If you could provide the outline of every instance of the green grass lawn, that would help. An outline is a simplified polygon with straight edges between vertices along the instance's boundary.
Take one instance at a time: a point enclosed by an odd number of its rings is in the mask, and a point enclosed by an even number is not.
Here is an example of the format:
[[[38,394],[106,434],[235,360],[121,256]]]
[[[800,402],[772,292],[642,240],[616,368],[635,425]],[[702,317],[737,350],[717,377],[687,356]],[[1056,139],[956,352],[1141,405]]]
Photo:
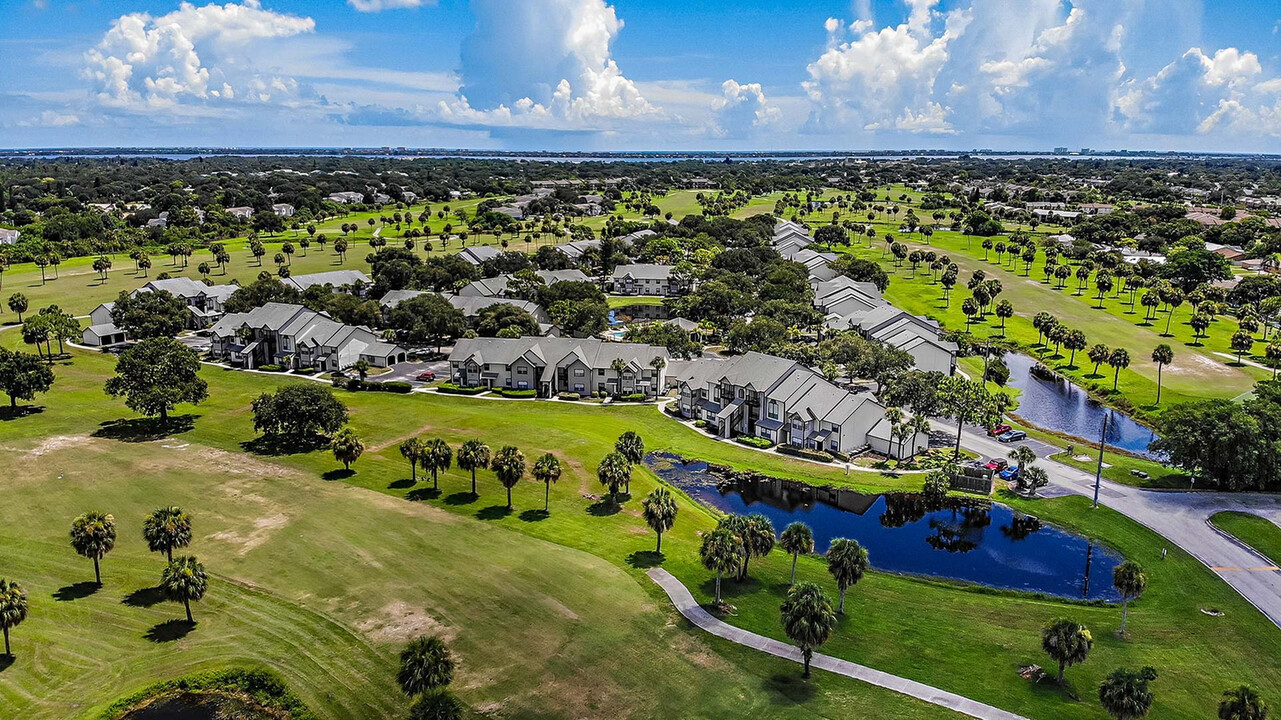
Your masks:
[[[608,296],[606,300],[608,307],[613,308],[632,306],[661,306],[664,302],[664,298],[659,296]]]
[[[713,526],[713,515],[682,498],[676,527],[664,538],[664,558],[651,556],[654,538],[640,519],[639,498],[658,482],[648,471],[637,470],[630,499],[618,513],[601,512],[595,466],[623,430],[636,429],[650,447],[813,482],[846,482],[864,490],[916,487],[920,480],[829,469],[722,443],[665,418],[653,406],[615,407],[415,395],[341,394],[368,449],[349,478],[325,451],[271,457],[246,452],[242,444],[254,438],[248,404],[258,392],[290,380],[209,368],[210,396],[169,439],[152,440],[109,424],[132,415],[100,389],[113,360],[95,353],[76,353],[39,413],[0,423],[0,443],[17,461],[0,514],[0,543],[18,550],[3,572],[25,582],[32,595],[32,617],[15,634],[19,660],[0,675],[0,715],[72,717],[158,679],[230,664],[261,663],[277,668],[305,700],[329,717],[383,716],[404,711],[391,683],[394,654],[406,635],[423,628],[445,631],[460,654],[459,694],[469,705],[513,716],[852,716],[877,707],[876,717],[943,717],[942,711],[820,673],[810,684],[796,681],[797,667],[715,641],[679,622],[642,571],[657,559],[707,601],[713,578],[697,561],[698,533]],[[1207,569],[1176,550],[1160,563],[1162,539],[1109,511],[1092,511],[1078,498],[1018,504],[1022,510],[1079,528],[1149,566],[1151,589],[1132,609],[1130,640],[1113,639],[1118,610],[1015,595],[975,592],[946,584],[872,572],[850,595],[847,616],[826,651],[1037,718],[1103,718],[1092,688],[1114,666],[1151,663],[1161,671],[1153,717],[1207,717],[1224,688],[1248,679],[1268,697],[1281,697],[1281,667],[1258,661],[1281,653],[1281,633]],[[161,564],[136,540],[138,521],[153,506],[176,501],[196,515],[196,552],[216,576],[208,599],[195,608],[202,625],[185,637],[164,643],[146,639],[152,628],[180,615],[171,603],[135,608],[121,599],[153,584]],[[515,512],[508,513],[493,474],[480,472],[480,499],[468,496],[469,478],[455,469],[441,475],[439,495],[424,481],[412,486],[396,445],[415,434],[517,444],[531,460],[546,450],[560,455],[566,473],[552,489],[550,518],[541,516],[543,487],[525,480],[515,490]],[[1097,644],[1088,664],[1068,671],[1081,702],[1053,687],[1029,685],[1014,674],[1018,663],[1046,663],[1036,632],[1042,623],[1062,615],[1077,617],[1094,629]],[[52,595],[89,578],[92,567],[65,547],[66,522],[91,506],[116,515],[122,531],[118,549],[104,563],[107,587],[86,597],[60,601]],[[777,613],[790,558],[776,553],[755,562],[747,584],[726,583],[737,612],[730,622],[779,637]],[[821,560],[804,558],[800,573],[834,591]],[[1226,611],[1225,618],[1207,618],[1197,608],[1212,605]]]
[[[1213,525],[1249,546],[1276,564],[1281,566],[1281,528],[1265,518],[1244,512],[1226,511],[1214,514],[1210,520]]]

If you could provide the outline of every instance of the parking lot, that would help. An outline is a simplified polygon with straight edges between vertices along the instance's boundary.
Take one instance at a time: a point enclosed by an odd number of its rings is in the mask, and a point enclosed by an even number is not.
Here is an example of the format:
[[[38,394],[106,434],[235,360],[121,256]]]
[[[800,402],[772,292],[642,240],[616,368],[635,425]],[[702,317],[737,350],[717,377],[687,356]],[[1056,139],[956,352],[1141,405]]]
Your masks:
[[[388,372],[369,377],[367,381],[380,383],[387,382],[408,382],[416,386],[423,386],[428,382],[416,380],[418,375],[429,370],[435,372],[437,380],[448,378],[449,366],[447,357],[436,360],[426,361],[414,360],[396,364]]]

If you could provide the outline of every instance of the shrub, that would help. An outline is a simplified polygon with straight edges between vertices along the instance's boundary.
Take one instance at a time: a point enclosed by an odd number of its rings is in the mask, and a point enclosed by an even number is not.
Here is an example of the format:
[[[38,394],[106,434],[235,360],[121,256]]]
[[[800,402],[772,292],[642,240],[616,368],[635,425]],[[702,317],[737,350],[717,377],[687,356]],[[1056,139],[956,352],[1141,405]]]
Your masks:
[[[282,366],[275,364],[265,364],[257,367],[257,369],[264,372],[280,372],[284,370]]]
[[[375,383],[353,379],[347,384],[347,389],[351,391],[373,391],[390,392],[406,394],[413,390],[413,386],[409,382],[395,381],[390,381],[382,383]]]
[[[157,683],[120,699],[111,704],[99,717],[105,720],[119,720],[130,715],[135,709],[152,699],[170,694],[185,693],[219,693],[248,696],[255,704],[270,711],[279,711],[290,720],[315,720],[316,716],[275,675],[263,670],[250,670],[234,669],[199,673]],[[281,713],[272,713],[273,718]]]
[[[702,419],[699,419],[694,422],[694,426],[700,429],[704,429],[708,427],[708,422]]]
[[[573,401],[577,401],[581,399],[581,395],[579,393],[571,392],[562,392],[557,395],[557,397],[562,400]]]
[[[779,445],[776,449],[777,453],[788,455],[825,463],[830,463],[833,458],[826,453],[807,449],[794,447],[790,445]]]
[[[624,402],[643,402],[649,397],[642,393],[633,393],[625,395],[619,397],[618,400]]]
[[[520,399],[536,397],[537,391],[533,389],[522,389],[502,388],[497,391],[503,397]]]
[[[773,442],[767,439],[759,437],[742,435],[735,438],[736,442],[748,446],[758,448],[767,449],[773,446]]]
[[[319,435],[329,435],[345,425],[349,417],[345,406],[327,389],[315,383],[294,383],[280,388],[274,393],[263,393],[251,402],[255,430],[270,436],[299,439]]]
[[[438,391],[442,393],[474,396],[486,392],[489,388],[481,387],[468,387],[460,386],[450,382],[445,382],[437,386]]]
[[[318,371],[314,368],[306,367],[304,368],[300,368],[293,370],[294,374],[303,375],[313,375]]]

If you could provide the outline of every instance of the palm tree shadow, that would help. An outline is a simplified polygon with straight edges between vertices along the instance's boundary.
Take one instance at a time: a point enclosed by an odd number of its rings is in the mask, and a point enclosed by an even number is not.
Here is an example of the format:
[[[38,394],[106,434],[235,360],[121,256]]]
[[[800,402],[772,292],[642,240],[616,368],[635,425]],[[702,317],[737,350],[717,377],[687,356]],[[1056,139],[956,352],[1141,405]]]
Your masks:
[[[2,673],[15,663],[16,659],[13,655],[4,655],[0,654],[0,673]]]
[[[406,499],[413,501],[422,501],[435,499],[441,496],[441,490],[434,488],[419,488],[406,493]]]
[[[655,567],[662,564],[665,560],[665,554],[654,551],[635,551],[627,556],[626,560],[629,565],[635,568],[642,569],[647,569]]]
[[[762,680],[762,689],[776,694],[790,703],[799,704],[811,701],[817,691],[815,684],[803,678],[799,671],[793,674],[777,674]]]
[[[519,519],[525,522],[538,522],[546,519],[550,517],[550,513],[541,509],[531,509],[523,511],[518,515]]]
[[[474,503],[479,499],[479,496],[468,491],[453,493],[445,497],[443,501],[446,505],[459,506]]]
[[[149,608],[162,602],[167,599],[162,590],[158,587],[148,587],[135,590],[124,597],[120,602],[131,607],[144,608]]]
[[[135,418],[106,421],[100,424],[99,429],[92,433],[94,437],[135,443],[157,441],[193,430],[196,419],[201,416],[197,414],[183,414],[185,415],[170,416],[167,423],[162,423],[159,418]]]
[[[604,498],[588,506],[587,511],[590,515],[597,517],[607,517],[615,515],[621,511],[621,505],[607,496]]]
[[[511,514],[513,510],[503,505],[494,505],[483,508],[475,513],[476,518],[482,520],[496,520],[504,518]]]
[[[144,638],[155,643],[165,643],[179,640],[187,636],[195,627],[195,623],[191,623],[183,619],[173,619],[156,624],[145,633]]]
[[[388,489],[402,489],[411,487],[416,483],[411,479],[398,479],[388,484]]]
[[[85,598],[96,593],[102,587],[94,581],[84,581],[61,587],[51,595],[54,600],[60,602],[72,601]]]
[[[342,468],[323,472],[321,478],[327,481],[333,481],[345,479],[355,475],[357,471],[347,468]]]

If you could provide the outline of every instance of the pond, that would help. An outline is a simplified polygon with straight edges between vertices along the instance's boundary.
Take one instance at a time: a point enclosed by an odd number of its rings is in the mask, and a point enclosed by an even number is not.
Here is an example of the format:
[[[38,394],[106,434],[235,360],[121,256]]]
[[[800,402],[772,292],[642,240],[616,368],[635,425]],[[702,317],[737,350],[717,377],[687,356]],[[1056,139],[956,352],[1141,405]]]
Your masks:
[[[720,480],[704,462],[685,462],[670,453],[649,453],[645,464],[663,479],[705,505],[733,514],[761,513],[770,519],[778,533],[794,520],[806,523],[813,531],[817,553],[825,552],[834,537],[852,538],[868,549],[871,566],[882,571],[947,578],[993,587],[1082,599],[1116,601],[1120,599],[1111,583],[1112,571],[1124,558],[1086,539],[984,499],[951,499],[943,506],[932,506],[919,494],[902,493],[875,495],[766,477]]]
[[[1119,448],[1143,457],[1160,460],[1159,456],[1148,449],[1149,444],[1158,438],[1155,432],[1124,414],[1109,408],[1089,397],[1086,391],[1064,379],[1046,380],[1031,373],[1038,361],[1028,356],[1017,353],[1006,353],[1004,360],[1010,371],[1008,385],[1021,391],[1017,413],[1021,418],[1038,427],[1079,437],[1097,445],[1104,415],[1109,416],[1106,441],[1110,447]]]

